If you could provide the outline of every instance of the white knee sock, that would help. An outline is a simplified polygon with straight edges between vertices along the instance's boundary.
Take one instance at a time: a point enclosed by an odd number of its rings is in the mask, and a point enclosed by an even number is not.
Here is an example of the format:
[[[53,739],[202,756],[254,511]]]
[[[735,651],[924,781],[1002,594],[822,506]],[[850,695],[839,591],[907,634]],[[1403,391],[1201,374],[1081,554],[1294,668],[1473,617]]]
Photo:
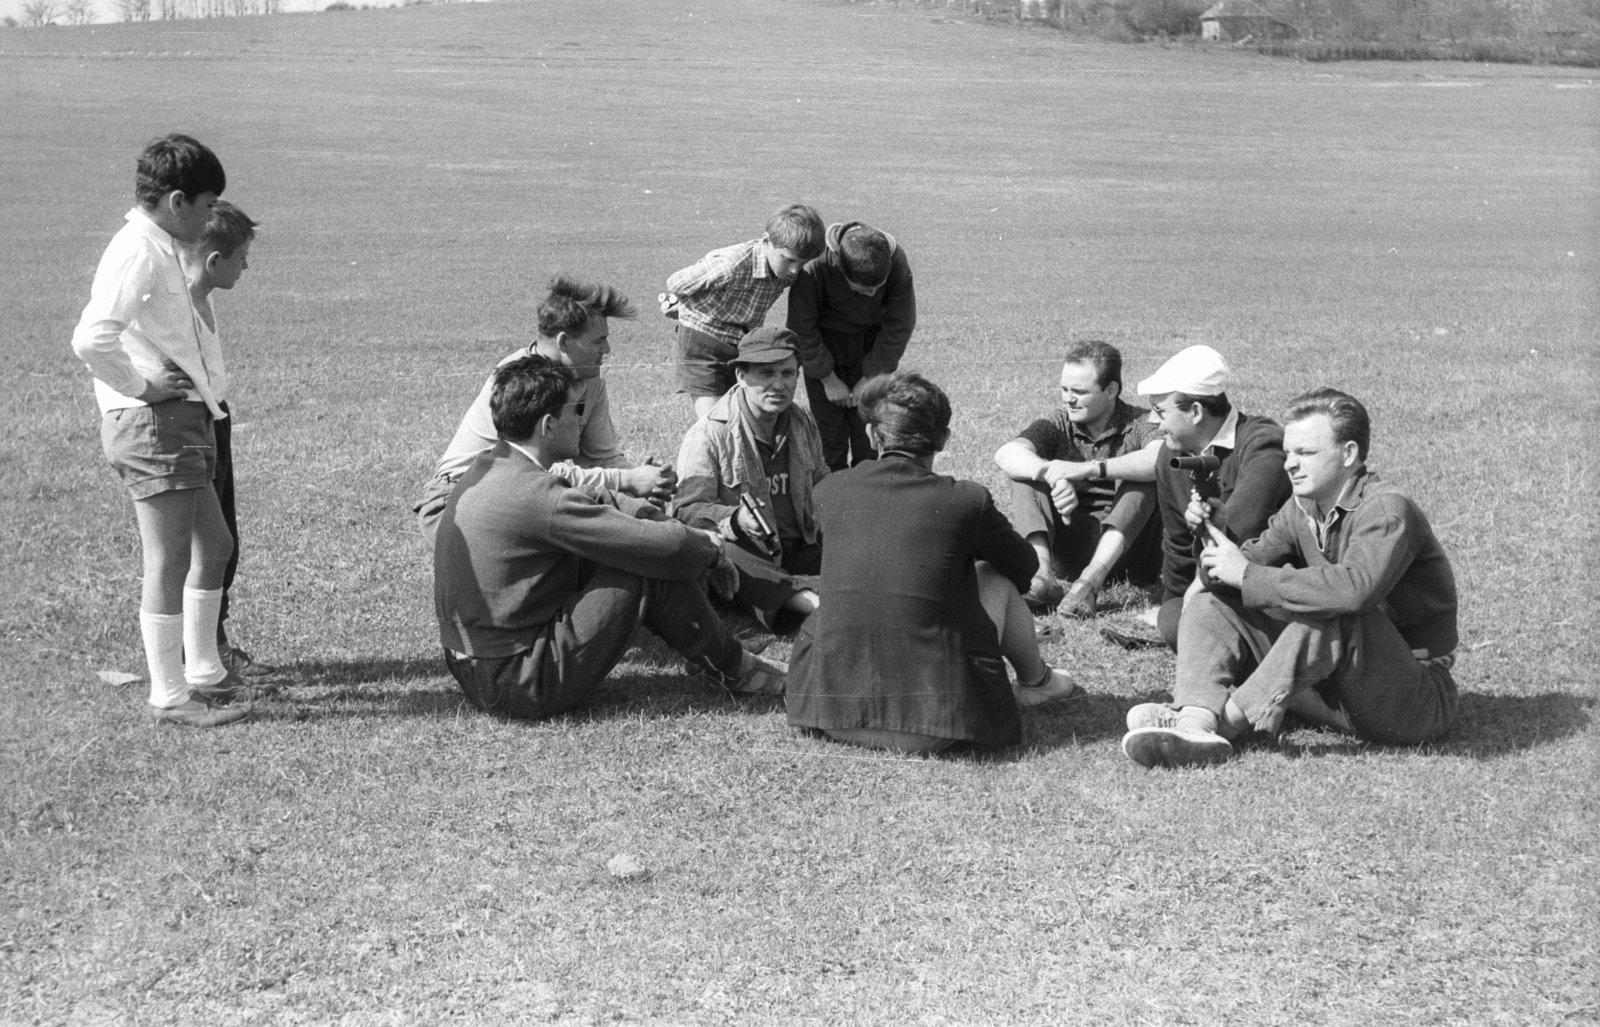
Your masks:
[[[220,659],[216,635],[223,590],[195,590],[186,586],[183,591],[182,633],[184,652],[184,676],[190,686],[217,684],[225,678],[227,672]]]
[[[150,705],[160,708],[172,708],[188,701],[190,690],[185,680],[183,665],[184,619],[183,614],[155,614],[140,610],[140,622],[150,680]]]

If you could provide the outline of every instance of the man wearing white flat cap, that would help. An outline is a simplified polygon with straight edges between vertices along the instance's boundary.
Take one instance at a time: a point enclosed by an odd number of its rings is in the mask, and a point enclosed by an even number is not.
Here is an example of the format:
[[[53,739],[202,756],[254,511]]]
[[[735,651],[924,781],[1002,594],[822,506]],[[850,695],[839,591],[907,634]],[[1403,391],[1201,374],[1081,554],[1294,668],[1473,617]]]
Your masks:
[[[1177,650],[1178,628],[1186,596],[1213,585],[1198,562],[1199,547],[1210,537],[1203,526],[1207,519],[1237,544],[1261,536],[1270,518],[1288,499],[1292,490],[1284,471],[1283,428],[1270,418],[1243,414],[1231,404],[1226,391],[1232,372],[1222,355],[1207,345],[1194,345],[1180,351],[1136,387],[1139,395],[1151,398],[1151,420],[1165,441],[1157,456],[1155,472],[1158,503],[1163,525],[1163,600],[1157,623],[1166,645]],[[1216,467],[1197,472],[1173,466],[1173,457],[1216,457]]]

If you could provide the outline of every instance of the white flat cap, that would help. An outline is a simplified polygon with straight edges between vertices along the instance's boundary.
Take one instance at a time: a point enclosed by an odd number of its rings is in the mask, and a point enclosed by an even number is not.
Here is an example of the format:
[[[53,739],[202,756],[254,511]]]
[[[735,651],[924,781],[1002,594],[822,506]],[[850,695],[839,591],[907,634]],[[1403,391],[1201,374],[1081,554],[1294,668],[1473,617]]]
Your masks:
[[[1220,353],[1208,346],[1195,345],[1183,349],[1168,360],[1151,376],[1138,383],[1137,392],[1141,395],[1162,395],[1179,392],[1192,396],[1215,396],[1224,393],[1231,376],[1229,365]]]

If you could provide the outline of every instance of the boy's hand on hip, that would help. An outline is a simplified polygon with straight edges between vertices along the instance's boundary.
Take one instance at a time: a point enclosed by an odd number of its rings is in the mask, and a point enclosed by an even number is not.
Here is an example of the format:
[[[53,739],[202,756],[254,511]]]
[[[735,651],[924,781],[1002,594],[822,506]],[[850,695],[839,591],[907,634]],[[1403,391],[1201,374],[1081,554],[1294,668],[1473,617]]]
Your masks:
[[[170,360],[164,360],[162,367],[154,376],[146,378],[146,388],[135,397],[149,404],[154,404],[177,398],[181,398],[186,391],[193,388],[194,384],[188,375]]]

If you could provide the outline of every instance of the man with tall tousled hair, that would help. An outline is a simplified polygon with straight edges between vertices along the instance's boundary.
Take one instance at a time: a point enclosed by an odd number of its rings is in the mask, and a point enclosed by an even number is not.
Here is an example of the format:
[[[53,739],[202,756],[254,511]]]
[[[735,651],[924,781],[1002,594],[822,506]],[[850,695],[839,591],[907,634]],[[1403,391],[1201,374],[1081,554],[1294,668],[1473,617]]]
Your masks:
[[[571,486],[594,485],[665,506],[677,482],[673,469],[650,460],[636,461],[624,453],[612,420],[609,394],[600,368],[610,352],[609,320],[634,318],[636,312],[627,297],[611,288],[557,276],[537,309],[537,337],[528,345],[501,359],[500,367],[529,354],[540,354],[574,371],[577,399],[584,407],[579,450],[572,460],[550,469]],[[492,372],[468,409],[414,509],[430,542],[452,488],[479,453],[494,447],[498,439],[489,408],[494,379]]]

